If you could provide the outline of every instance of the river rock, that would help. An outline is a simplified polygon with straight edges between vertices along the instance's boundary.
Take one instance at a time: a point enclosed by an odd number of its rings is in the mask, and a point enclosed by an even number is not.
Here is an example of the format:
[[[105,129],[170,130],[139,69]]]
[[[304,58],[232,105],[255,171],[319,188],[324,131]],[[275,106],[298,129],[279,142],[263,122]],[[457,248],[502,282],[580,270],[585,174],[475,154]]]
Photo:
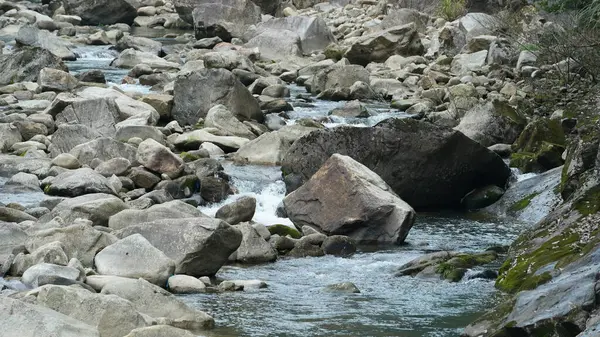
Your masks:
[[[197,277],[214,275],[227,260],[230,254],[234,252],[240,245],[242,238],[241,232],[237,229],[220,220],[205,218],[164,219],[140,224],[134,224],[119,231],[118,236],[123,237],[138,233],[145,237],[150,243],[176,262],[176,268],[175,273],[179,273]]]
[[[410,23],[405,25],[393,27],[382,31],[362,36],[354,43],[350,47],[344,55],[351,63],[365,66],[369,63],[374,62],[384,63],[391,55],[411,56],[424,54],[425,49],[414,24]]]
[[[328,235],[340,234],[349,236],[360,243],[402,243],[406,237],[414,222],[415,212],[409,205],[399,198],[381,178],[367,168],[349,157],[335,154],[302,186],[284,198],[284,203],[287,214],[294,224],[299,228],[305,225],[311,226]]]
[[[233,255],[235,256],[235,260],[244,263],[251,264],[271,262],[277,259],[277,253],[274,249],[256,230],[251,224],[246,222],[236,226],[242,233],[243,236],[242,241],[239,247]]]
[[[24,26],[19,29],[17,36],[15,38],[16,42],[21,45],[39,47],[47,50],[60,59],[65,60],[73,61],[77,58],[75,54],[64,40],[46,30],[41,30],[33,26]]]
[[[142,167],[133,167],[129,173],[128,178],[134,183],[135,187],[146,189],[150,189],[155,187],[161,180],[160,177]]]
[[[100,337],[97,329],[76,319],[69,317],[58,312],[41,306],[31,304],[4,296],[0,296],[0,314],[3,318],[3,335],[7,337],[38,336],[84,337]]]
[[[108,223],[109,227],[115,230],[119,230],[135,224],[144,223],[165,219],[193,218],[208,217],[195,207],[188,204],[182,201],[176,200],[162,204],[154,205],[147,209],[143,210],[130,209],[122,211],[110,217]]]
[[[487,147],[500,143],[511,144],[517,139],[525,127],[527,122],[525,117],[505,102],[497,101],[489,102],[482,106],[478,106],[468,111],[462,119],[460,123],[455,129],[461,132],[472,139]]]
[[[162,50],[162,44],[159,42],[148,38],[129,35],[127,35],[122,38],[118,40],[117,44],[115,45],[115,49],[119,51],[123,51],[127,49],[132,48],[138,51],[145,52],[153,54],[157,56],[161,56]]]
[[[107,178],[113,175],[120,176],[124,175],[128,172],[131,167],[131,162],[125,158],[114,158],[101,163],[97,166],[94,170],[98,173]]]
[[[356,128],[342,127],[329,130],[315,131],[296,141],[287,153],[282,163],[282,170],[285,174],[286,185],[289,193],[312,176],[330,156],[336,153],[349,156],[371,169],[390,185],[397,195],[416,209],[458,207],[463,197],[475,188],[489,185],[504,186],[510,174],[510,170],[499,156],[459,132],[412,119],[389,119],[372,128]],[[473,181],[474,176],[480,177]]]
[[[63,4],[66,14],[81,17],[81,24],[86,25],[108,25],[116,23],[122,23],[131,24],[137,15],[136,9],[131,5],[131,1],[123,0],[101,0],[92,2],[77,0],[64,0]]]
[[[67,224],[78,218],[87,219],[92,221],[93,225],[102,226],[107,226],[109,217],[123,210],[129,208],[118,198],[109,194],[88,194],[65,200],[61,202],[53,208],[51,213],[41,218],[40,222],[47,222],[59,215]]]
[[[203,330],[211,328],[215,325],[213,318],[203,312],[191,308],[179,300],[173,295],[166,291],[142,279],[128,279],[109,283],[103,287],[101,294],[108,295],[115,295],[130,301],[135,307],[137,311],[151,317],[164,320],[165,323],[172,326],[189,330],[199,333]]]
[[[97,254],[94,260],[96,269],[100,275],[111,275],[132,278],[143,278],[149,282],[163,287],[170,275],[172,275],[175,269],[175,262],[169,258],[162,252],[154,247],[144,237],[139,234],[133,234],[105,248]]]
[[[19,253],[15,257],[11,267],[10,268],[10,274],[13,276],[21,276],[28,269],[36,264],[45,263],[50,263],[56,265],[66,266],[69,261],[63,246],[60,242],[56,241],[57,242],[51,242],[38,248],[30,254]]]
[[[22,141],[22,137],[20,132],[16,125],[11,123],[0,123],[0,152],[6,152],[15,144]]]
[[[195,335],[190,332],[186,330],[177,328],[167,325],[157,325],[148,327],[135,329],[124,337],[162,337],[166,336],[173,337],[194,337]]]
[[[168,278],[167,287],[170,293],[179,294],[202,293],[206,291],[206,285],[201,281],[197,278],[185,275],[174,275]]]
[[[65,278],[72,280],[78,280],[80,277],[80,271],[74,268],[47,263],[42,263],[33,266],[28,269],[23,273],[22,280],[23,283],[36,287],[38,286],[38,278],[44,275],[57,276]]]
[[[253,139],[257,137],[250,129],[250,128],[236,118],[233,113],[228,110],[224,105],[219,104],[211,108],[207,113],[204,123],[205,127],[213,127],[219,129],[224,135],[241,137],[249,139]]]
[[[125,50],[115,59],[111,63],[112,66],[123,68],[132,68],[139,64],[146,64],[154,69],[169,70],[175,70],[180,68],[180,65],[178,63],[170,62],[152,53],[140,51],[131,48]]]
[[[48,308],[83,322],[97,329],[102,337],[121,337],[128,333],[134,329],[144,327],[147,325],[142,315],[137,312],[135,306],[128,301],[117,296],[96,294],[84,289],[53,285],[46,285],[36,290],[37,295],[36,300],[37,304]]]
[[[178,148],[186,150],[191,149],[197,149],[201,144],[206,142],[211,143],[219,147],[226,152],[233,152],[239,149],[244,145],[250,141],[246,138],[244,138],[233,136],[217,136],[204,130],[197,130],[189,132],[177,136],[173,143]]]
[[[50,68],[43,68],[40,72],[38,78],[38,84],[40,87],[41,91],[54,91],[56,92],[69,91],[75,88],[78,84],[78,80],[73,76],[68,73],[61,70]]]
[[[49,147],[50,153],[56,159],[60,154],[68,155],[74,158],[80,166],[74,167],[66,167],[70,169],[75,168],[79,168],[81,165],[75,156],[67,153],[78,145],[82,144],[101,137],[103,136],[97,131],[85,125],[79,124],[69,124],[63,123],[58,126],[52,137],[51,143]],[[62,165],[56,165],[62,167]]]
[[[360,291],[356,285],[354,283],[350,282],[342,282],[344,283],[339,283],[328,285],[326,288],[326,290],[334,292],[355,293],[360,293]]]
[[[348,118],[366,118],[371,116],[371,114],[365,106],[357,100],[356,100],[345,103],[343,107],[336,108],[330,111],[328,115],[331,115]]]
[[[234,38],[241,38],[250,25],[258,24],[261,20],[261,12],[259,7],[249,0],[199,0],[194,3],[194,8],[192,12],[193,21],[196,39],[208,38],[218,36],[224,41],[229,42]]]
[[[90,168],[81,168],[75,170],[64,172],[53,178],[51,183],[44,188],[45,193],[55,196],[75,197],[87,194],[99,193],[112,194],[117,194],[117,193],[106,178]]]
[[[320,94],[325,91],[333,92],[337,90],[347,90],[349,95],[350,87],[358,81],[369,84],[370,82],[370,72],[360,65],[334,65],[320,71],[314,76],[310,88],[311,93],[316,94]]]
[[[180,125],[194,125],[200,117],[204,118],[212,107],[218,104],[223,104],[234,116],[240,120],[255,120],[261,123],[264,118],[260,109],[258,103],[242,83],[230,71],[223,69],[201,69],[181,76],[175,81],[174,98],[174,105],[172,113],[174,119],[178,121]]]
[[[47,176],[51,166],[51,162],[49,158],[38,158],[24,157],[9,155],[4,155],[0,154],[0,175],[7,176],[16,174],[20,172],[31,173],[40,176]]]
[[[5,262],[10,255],[15,256],[12,254],[14,249],[24,245],[28,237],[27,235],[17,224],[8,222],[0,221],[0,271],[6,271],[10,267],[10,263],[6,264]]]
[[[0,66],[3,70],[0,74],[0,85],[6,85],[19,82],[28,81],[37,81],[40,70],[47,67],[67,71],[67,68],[60,58],[46,50],[38,47],[22,47],[10,54],[6,54],[0,55]]]
[[[346,257],[351,256],[356,252],[356,245],[353,239],[349,237],[340,235],[334,235],[326,238],[322,245],[323,250],[326,255],[330,255]]]
[[[11,177],[4,185],[3,188],[3,193],[18,193],[37,192],[41,192],[39,179],[35,175],[27,173],[21,172]]]
[[[286,30],[281,31],[273,29],[265,29],[248,41],[245,46],[249,48],[259,48],[262,57],[271,60],[286,60],[290,58],[302,56],[301,43],[300,36],[292,31]]]
[[[152,139],[147,139],[138,146],[136,158],[139,163],[151,171],[161,174],[177,174],[182,168],[183,164],[183,160],[179,157],[171,152],[168,148]]]
[[[129,139],[136,137],[144,140],[148,139],[152,139],[163,145],[165,144],[165,137],[163,133],[157,128],[153,126],[145,125],[121,125],[117,130],[115,137],[115,139],[125,142],[129,141]]]
[[[116,132],[116,125],[120,120],[120,111],[114,99],[108,98],[99,98],[97,99],[77,100],[68,106],[55,116],[56,122],[63,122],[69,124],[78,124],[86,126],[105,137],[114,137]]]
[[[106,161],[116,157],[120,157],[128,159],[133,165],[137,165],[138,163],[136,159],[137,149],[130,145],[108,138],[103,137],[75,146],[69,153],[76,157],[82,164],[88,165],[96,158],[102,161]]]
[[[92,86],[90,87],[86,87],[76,92],[77,96],[86,99],[97,99],[101,98],[106,99],[114,99],[120,113],[120,121],[128,120],[129,124],[127,125],[155,125],[159,118],[158,112],[150,105],[139,100],[133,98],[119,91],[112,88],[105,88]],[[132,124],[136,122],[139,124]]]
[[[256,198],[249,196],[245,196],[247,197],[242,197],[235,201],[229,204],[222,206],[216,213],[215,217],[224,221],[231,225],[235,225],[241,222],[251,221],[254,215],[256,207]]]
[[[36,218],[22,211],[12,208],[4,207],[0,206],[0,221],[11,222],[19,223],[25,221],[36,221]]]

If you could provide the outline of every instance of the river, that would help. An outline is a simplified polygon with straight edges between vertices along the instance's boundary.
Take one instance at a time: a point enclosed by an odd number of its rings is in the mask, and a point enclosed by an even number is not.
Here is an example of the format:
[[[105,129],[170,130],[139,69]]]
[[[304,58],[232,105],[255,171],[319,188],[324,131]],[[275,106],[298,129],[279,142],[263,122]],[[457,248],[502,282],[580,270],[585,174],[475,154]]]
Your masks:
[[[500,295],[494,289],[493,281],[478,279],[468,279],[458,283],[393,276],[399,266],[425,253],[438,250],[480,251],[492,246],[510,244],[525,225],[511,221],[475,218],[465,214],[419,214],[416,222],[407,239],[407,244],[397,247],[381,247],[378,251],[364,246],[351,258],[324,257],[295,259],[281,259],[274,263],[249,267],[225,266],[216,277],[224,279],[261,279],[269,286],[256,292],[214,293],[180,296],[183,300],[193,306],[206,311],[215,317],[218,327],[207,336],[404,336],[455,337],[471,321],[493,305]],[[226,203],[247,194],[257,198],[258,204],[254,220],[267,225],[278,223],[290,224],[289,219],[277,218],[275,211],[286,191],[278,167],[239,166],[224,161],[225,171],[230,174],[239,193],[229,198]],[[81,59],[67,63],[73,73],[94,69],[102,70],[109,81],[127,91],[148,92],[148,87],[119,84],[128,71],[109,67],[110,60],[117,55],[105,46],[87,46],[77,49]],[[368,104],[369,108],[377,114],[369,119],[333,119],[324,123],[328,127],[349,124],[361,127],[370,126],[388,117],[406,117],[403,113],[391,111],[384,105]],[[328,110],[344,104],[315,100],[312,105],[299,108],[289,114],[291,124],[296,119],[306,117],[325,117]],[[361,292],[357,294],[334,293],[323,290],[326,285],[347,281],[355,283]],[[292,105],[298,93],[306,93],[303,88],[292,86]],[[220,205],[210,205],[201,209],[208,214],[214,214]]]

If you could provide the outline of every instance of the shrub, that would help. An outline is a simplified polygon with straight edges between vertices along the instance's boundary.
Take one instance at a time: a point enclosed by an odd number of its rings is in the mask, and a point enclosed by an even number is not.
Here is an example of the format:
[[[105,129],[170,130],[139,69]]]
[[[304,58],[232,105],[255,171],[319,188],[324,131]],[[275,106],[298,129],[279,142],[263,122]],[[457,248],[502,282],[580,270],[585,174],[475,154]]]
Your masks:
[[[438,15],[449,21],[453,21],[467,12],[466,0],[440,0],[438,7]]]

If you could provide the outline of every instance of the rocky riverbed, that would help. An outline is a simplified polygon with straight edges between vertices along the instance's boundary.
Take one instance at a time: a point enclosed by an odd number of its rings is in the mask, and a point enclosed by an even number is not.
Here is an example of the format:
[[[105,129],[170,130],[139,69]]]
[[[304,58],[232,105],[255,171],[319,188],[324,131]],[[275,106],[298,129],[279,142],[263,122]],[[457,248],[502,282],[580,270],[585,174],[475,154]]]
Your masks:
[[[451,20],[383,1],[315,1],[105,0],[45,0],[40,3],[0,1],[0,320],[3,336],[349,336],[539,336],[593,336],[596,328],[597,173],[595,164],[598,145],[595,111],[570,102],[584,94],[571,90],[556,112],[527,108],[539,101],[538,91],[565,63],[545,64],[519,42],[507,38],[502,13],[466,12]],[[525,32],[548,29],[549,23],[529,7],[523,7],[520,24]]]

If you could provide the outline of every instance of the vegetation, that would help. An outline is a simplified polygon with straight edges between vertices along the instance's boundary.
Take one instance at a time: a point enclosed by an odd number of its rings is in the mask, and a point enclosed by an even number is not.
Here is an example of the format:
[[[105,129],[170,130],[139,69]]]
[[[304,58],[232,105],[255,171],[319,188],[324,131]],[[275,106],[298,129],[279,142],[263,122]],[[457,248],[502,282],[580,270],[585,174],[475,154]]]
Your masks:
[[[467,9],[466,4],[466,0],[440,0],[438,11],[438,15],[449,21],[453,21],[466,13]]]

